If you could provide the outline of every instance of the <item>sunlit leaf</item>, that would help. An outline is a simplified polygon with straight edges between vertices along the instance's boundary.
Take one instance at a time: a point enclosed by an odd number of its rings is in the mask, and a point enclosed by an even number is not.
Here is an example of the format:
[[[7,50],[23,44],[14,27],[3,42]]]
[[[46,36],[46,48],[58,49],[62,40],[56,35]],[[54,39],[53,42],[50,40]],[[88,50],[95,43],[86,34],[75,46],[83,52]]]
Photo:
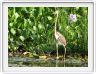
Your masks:
[[[37,31],[35,30],[37,30],[36,26],[33,26],[33,30]]]
[[[22,36],[18,37],[20,38],[20,40],[24,41],[25,38]]]
[[[50,16],[46,17],[49,19],[47,20],[52,20],[52,17]]]
[[[13,25],[13,23],[9,23],[9,26],[12,27]]]
[[[10,38],[10,41],[13,42],[13,38]]]
[[[20,16],[19,15],[17,12],[13,15],[15,15],[16,19]]]
[[[11,27],[11,32],[14,36],[16,33],[16,31],[12,28]]]

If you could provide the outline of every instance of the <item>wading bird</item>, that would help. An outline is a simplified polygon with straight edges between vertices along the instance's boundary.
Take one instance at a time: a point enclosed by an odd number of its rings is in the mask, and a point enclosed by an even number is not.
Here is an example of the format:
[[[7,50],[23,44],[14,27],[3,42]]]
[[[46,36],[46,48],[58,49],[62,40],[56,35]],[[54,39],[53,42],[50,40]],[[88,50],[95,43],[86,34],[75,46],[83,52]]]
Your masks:
[[[58,17],[58,12],[60,11],[56,11],[56,15],[55,26],[55,33],[54,31],[55,38],[57,42],[56,43],[57,55],[56,59],[58,60],[59,59],[58,56],[58,45],[63,45],[64,49],[64,61],[65,61],[66,49],[66,43],[67,45],[65,37],[59,32],[56,30],[56,28]],[[65,62],[63,63],[65,64]],[[64,65],[64,66],[65,66],[66,65]]]

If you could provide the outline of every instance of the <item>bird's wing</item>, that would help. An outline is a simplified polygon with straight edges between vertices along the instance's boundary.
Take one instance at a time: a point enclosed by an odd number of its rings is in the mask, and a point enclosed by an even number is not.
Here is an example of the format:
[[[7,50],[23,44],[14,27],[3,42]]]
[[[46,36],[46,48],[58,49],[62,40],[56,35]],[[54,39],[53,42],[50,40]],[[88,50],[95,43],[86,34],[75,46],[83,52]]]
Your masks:
[[[64,36],[58,32],[57,31],[57,35],[60,37],[58,37],[58,41],[65,46],[66,46],[66,40]]]

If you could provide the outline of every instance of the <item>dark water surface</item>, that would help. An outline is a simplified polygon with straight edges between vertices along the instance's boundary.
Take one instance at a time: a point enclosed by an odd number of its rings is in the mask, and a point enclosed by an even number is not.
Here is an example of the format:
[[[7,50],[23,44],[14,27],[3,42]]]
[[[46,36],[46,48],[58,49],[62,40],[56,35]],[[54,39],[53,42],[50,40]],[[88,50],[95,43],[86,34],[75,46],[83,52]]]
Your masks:
[[[88,62],[84,60],[80,59],[82,60],[79,59],[67,58],[66,57],[65,64],[64,66],[64,61],[62,60],[58,60],[50,58],[46,59],[40,59],[25,57],[9,57],[8,62],[8,66],[11,67],[88,67]]]

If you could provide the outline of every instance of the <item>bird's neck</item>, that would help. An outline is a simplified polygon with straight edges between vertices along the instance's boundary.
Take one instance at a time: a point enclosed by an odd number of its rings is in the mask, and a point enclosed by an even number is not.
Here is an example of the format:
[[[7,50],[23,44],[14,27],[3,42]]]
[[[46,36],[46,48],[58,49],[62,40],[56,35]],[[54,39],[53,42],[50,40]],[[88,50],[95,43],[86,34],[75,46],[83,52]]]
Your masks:
[[[57,25],[58,17],[58,11],[56,11],[56,15],[55,26],[55,36],[56,34]]]
[[[56,33],[56,23],[55,25],[55,35]]]

